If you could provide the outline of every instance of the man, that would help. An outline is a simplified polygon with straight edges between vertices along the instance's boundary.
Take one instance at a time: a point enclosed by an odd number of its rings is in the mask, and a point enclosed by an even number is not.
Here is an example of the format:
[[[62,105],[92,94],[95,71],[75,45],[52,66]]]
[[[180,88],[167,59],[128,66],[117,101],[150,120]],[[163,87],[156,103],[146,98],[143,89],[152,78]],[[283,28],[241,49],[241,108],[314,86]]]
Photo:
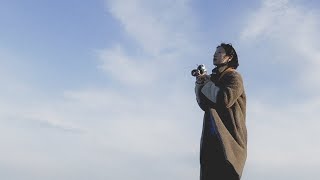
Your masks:
[[[204,112],[203,127],[201,139],[200,158],[201,171],[200,174],[200,180],[239,180],[241,177],[246,159],[247,153],[247,131],[245,123],[246,113],[246,96],[241,75],[236,70],[239,65],[236,51],[231,44],[226,44],[222,43],[217,48],[213,57],[213,63],[216,67],[212,71],[211,76],[204,73],[197,76],[195,88],[196,98],[200,107]]]

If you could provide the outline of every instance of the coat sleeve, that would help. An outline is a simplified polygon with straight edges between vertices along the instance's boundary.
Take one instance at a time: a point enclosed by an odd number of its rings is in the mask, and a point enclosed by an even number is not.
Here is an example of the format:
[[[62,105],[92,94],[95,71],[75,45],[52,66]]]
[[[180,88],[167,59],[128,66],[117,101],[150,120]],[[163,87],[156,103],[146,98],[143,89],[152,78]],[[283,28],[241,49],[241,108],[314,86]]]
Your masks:
[[[220,89],[218,93],[217,94],[217,104],[222,105],[228,108],[230,108],[242,94],[244,90],[242,77],[241,76],[238,72],[234,71],[233,72],[226,74],[220,81],[218,85],[218,86]]]
[[[195,93],[197,102],[200,108],[204,111],[207,109],[204,101],[202,99],[201,101],[202,97],[201,90],[203,88],[204,84],[201,84],[195,83]]]
[[[203,83],[199,84],[196,81],[195,86],[195,91],[197,102],[200,107],[203,111],[207,110],[209,107],[212,108],[216,107],[215,106],[217,93],[219,90],[219,88],[210,80],[208,80]]]

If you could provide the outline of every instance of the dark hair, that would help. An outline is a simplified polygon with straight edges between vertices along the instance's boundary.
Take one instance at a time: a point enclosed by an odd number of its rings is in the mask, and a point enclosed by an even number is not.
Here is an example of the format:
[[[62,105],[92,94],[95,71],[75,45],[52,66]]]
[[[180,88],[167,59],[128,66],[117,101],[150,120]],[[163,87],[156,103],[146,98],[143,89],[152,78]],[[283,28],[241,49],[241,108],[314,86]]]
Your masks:
[[[218,47],[222,47],[226,52],[227,57],[228,56],[232,56],[232,58],[230,62],[228,64],[229,67],[233,67],[235,69],[239,66],[237,53],[236,52],[232,45],[232,44],[221,43]]]

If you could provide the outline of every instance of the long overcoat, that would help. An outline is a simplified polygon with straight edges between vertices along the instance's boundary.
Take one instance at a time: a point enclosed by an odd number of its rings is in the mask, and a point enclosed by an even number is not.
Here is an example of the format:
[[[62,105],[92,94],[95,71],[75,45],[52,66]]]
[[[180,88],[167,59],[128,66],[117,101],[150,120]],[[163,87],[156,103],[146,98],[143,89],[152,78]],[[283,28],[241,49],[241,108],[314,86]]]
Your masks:
[[[234,69],[229,68],[222,73],[216,78],[212,78],[208,81],[214,81],[212,88],[216,88],[215,92],[210,95],[215,96],[214,100],[206,95],[201,90],[204,86],[204,84],[200,84],[196,85],[196,92],[198,103],[202,110],[204,110],[203,126],[200,149],[200,163],[202,168],[225,166],[225,164],[229,164],[232,169],[238,176],[240,180],[247,156],[247,140],[246,117],[246,96],[241,75]],[[208,170],[214,172],[216,169],[210,169]]]

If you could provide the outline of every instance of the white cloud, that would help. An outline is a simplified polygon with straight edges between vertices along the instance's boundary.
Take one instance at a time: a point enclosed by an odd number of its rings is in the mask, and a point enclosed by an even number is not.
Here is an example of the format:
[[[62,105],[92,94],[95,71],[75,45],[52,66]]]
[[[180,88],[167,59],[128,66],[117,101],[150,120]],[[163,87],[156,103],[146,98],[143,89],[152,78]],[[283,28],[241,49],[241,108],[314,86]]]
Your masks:
[[[314,90],[320,90],[320,82],[318,78],[320,75],[317,70],[320,66],[319,60],[320,56],[319,34],[320,24],[318,20],[320,16],[319,11],[305,7],[301,4],[295,3],[292,1],[286,0],[280,1],[270,0],[266,0],[262,2],[262,6],[258,10],[251,13],[247,20],[247,24],[241,33],[241,38],[243,42],[273,44],[273,48],[278,48],[278,51],[270,52],[270,56],[269,59],[275,59],[276,56],[281,57],[281,63],[297,72],[294,79],[299,81],[299,87],[308,92],[311,87]]]
[[[201,129],[202,111],[196,107],[191,81],[190,91],[180,88],[186,86],[184,82],[179,81],[180,75],[176,75],[180,70],[177,66],[177,61],[183,61],[198,48],[191,38],[195,22],[187,1],[126,1],[110,0],[107,9],[123,26],[127,37],[131,38],[138,47],[134,51],[127,47],[125,43],[118,42],[111,48],[97,51],[98,57],[101,63],[99,68],[107,72],[109,79],[126,86],[122,89],[111,87],[67,90],[60,96],[42,98],[46,93],[33,86],[29,92],[22,92],[24,99],[18,99],[13,95],[0,102],[0,117],[1,129],[0,148],[5,149],[6,153],[0,154],[0,172],[3,166],[7,172],[19,172],[8,174],[8,179],[22,174],[25,179],[80,179],[137,179],[195,179],[198,175],[198,151]],[[200,111],[194,112],[195,107]],[[11,148],[17,151],[10,152]]]
[[[137,0],[129,1],[109,0],[107,4],[110,12],[122,25],[127,36],[138,45],[134,51],[119,41],[109,49],[98,50],[97,54],[101,63],[99,68],[107,72],[110,79],[125,85],[123,89],[109,88],[68,89],[58,98],[39,99],[36,89],[26,90],[24,99],[6,97],[0,104],[0,139],[1,149],[5,149],[5,153],[0,154],[0,175],[2,166],[9,170],[19,172],[29,179],[47,179],[51,178],[62,179],[73,177],[80,179],[148,179],[197,179],[199,174],[198,150],[202,123],[202,112],[197,106],[193,94],[193,81],[183,82],[177,62],[185,62],[190,54],[197,54],[200,45],[193,42],[196,23],[188,1],[157,1]],[[311,169],[306,174],[312,174],[318,170],[311,168],[319,166],[319,158],[312,156],[319,151],[320,145],[312,137],[316,137],[318,124],[316,117],[320,100],[316,95],[291,105],[282,101],[278,94],[273,91],[267,96],[280,99],[277,104],[271,104],[269,99],[254,97],[248,93],[247,123],[249,132],[249,153],[246,172],[247,179],[262,179],[261,173],[270,179],[289,177],[280,173],[289,173],[289,168],[301,170],[303,165]],[[317,40],[319,27],[317,19],[317,11],[304,12],[302,7],[293,4],[289,1],[270,1],[264,1],[261,8],[251,14],[242,34],[242,40],[251,43],[259,43],[261,39],[273,46],[278,47],[282,53],[277,55],[283,57],[288,53],[301,57],[308,57],[306,66],[312,69],[317,67],[319,54]],[[299,178],[302,173],[297,170],[294,175]],[[283,172],[276,171],[275,168],[284,168]],[[301,78],[303,73],[310,73],[307,71],[298,72]],[[316,78],[310,78],[314,82],[320,82]],[[278,173],[279,177],[272,176],[273,172]],[[293,62],[300,62],[296,57]],[[306,83],[300,79],[298,83]],[[316,76],[318,71],[312,71]],[[11,177],[18,177],[12,173]],[[301,87],[305,92],[307,88]],[[18,86],[11,89],[19,89]]]
[[[29,92],[18,92],[23,95],[23,99],[15,98],[13,94],[0,103],[1,131],[1,137],[10,137],[10,141],[5,138],[0,139],[2,147],[7,153],[0,155],[0,171],[4,166],[9,177],[20,177],[9,171],[24,175],[24,179],[47,179],[51,178],[62,179],[69,177],[77,177],[76,179],[135,179],[154,179],[155,175],[158,179],[195,179],[198,173],[198,146],[201,127],[201,110],[196,114],[192,113],[193,106],[184,106],[191,102],[195,105],[194,97],[178,88],[177,78],[172,76],[169,83],[167,77],[173,72],[177,74],[176,61],[183,60],[196,48],[189,36],[192,31],[194,23],[187,1],[108,1],[108,9],[111,13],[123,26],[127,36],[134,40],[137,46],[136,51],[129,51],[125,43],[117,43],[111,48],[96,51],[101,64],[97,67],[109,73],[108,79],[127,86],[122,90],[115,88],[93,88],[73,90],[66,90],[62,96],[42,98],[38,96],[39,90],[33,86]],[[170,90],[169,94],[161,90]],[[122,169],[126,169],[126,173],[122,173]],[[10,152],[11,148],[18,151]],[[17,83],[22,80],[17,77]],[[193,131],[196,125],[198,131]],[[191,87],[190,92],[193,96],[193,91]],[[171,85],[163,84],[163,81]]]
[[[154,67],[154,63],[143,59],[135,59],[125,53],[119,44],[112,49],[108,49],[99,51],[99,57],[102,63],[99,67],[110,75],[110,79],[116,80],[125,84],[133,85],[146,84],[151,83],[155,78]]]
[[[184,49],[189,49],[190,39],[186,34],[194,29],[194,18],[190,9],[188,6],[189,0],[169,1],[158,1],[136,0],[131,1],[119,0],[107,0],[108,8],[111,13],[123,26],[127,34],[137,42],[146,52],[156,56],[167,52],[168,51],[178,51],[181,49],[181,45],[184,45]]]
[[[243,43],[252,44],[250,52],[257,50],[255,53],[260,54],[260,58],[259,67],[264,66],[268,67],[268,74],[273,81],[282,85],[281,89],[277,87],[269,87],[270,85],[264,83],[261,92],[255,92],[256,96],[248,95],[248,111],[249,149],[248,164],[246,177],[254,176],[267,179],[300,179],[303,177],[312,177],[308,174],[318,174],[317,168],[320,164],[320,159],[313,155],[320,150],[320,143],[313,140],[317,135],[317,129],[320,125],[317,119],[317,113],[320,102],[319,96],[317,92],[320,88],[319,71],[320,65],[319,60],[320,56],[319,35],[320,25],[319,20],[319,11],[315,8],[305,7],[302,3],[288,0],[283,1],[269,0],[263,0],[260,8],[252,12],[245,21],[247,24],[242,30],[240,38]],[[254,49],[256,45],[270,48]],[[288,74],[287,78],[281,78],[282,83],[277,76],[285,76]],[[277,58],[277,62],[270,65],[270,61],[274,61]],[[255,80],[258,82],[260,78],[258,74]],[[254,61],[249,63],[256,64],[258,62]],[[290,101],[282,97],[286,96]],[[267,91],[272,88],[274,91]],[[307,168],[307,170],[299,171]]]
[[[301,103],[289,104],[285,102],[277,104],[272,104],[255,97],[251,97],[252,100],[249,101],[247,111],[248,114],[247,119],[248,134],[249,138],[248,145],[248,158],[245,171],[245,179],[251,179],[254,177],[257,179],[293,179],[298,180],[302,177],[312,177],[311,175],[319,174],[317,168],[320,164],[320,158],[314,155],[320,151],[320,143],[314,139],[317,137],[319,124],[317,114],[320,100],[319,98],[314,100]]]
[[[177,66],[177,62],[186,59],[188,55],[197,53],[199,47],[194,44],[192,39],[196,23],[195,19],[189,6],[189,0],[184,0],[171,2],[167,1],[156,1],[136,0],[132,1],[116,0],[107,0],[108,10],[112,15],[116,19],[121,23],[125,31],[127,37],[132,40],[137,47],[133,50],[128,51],[125,43],[117,43],[114,47],[98,51],[98,55],[102,61],[101,67],[113,78],[117,79],[119,83],[132,85],[135,84],[143,85],[152,82],[162,80],[169,77],[168,73],[173,73]],[[119,67],[126,75],[124,76],[114,67]]]
[[[182,98],[183,94],[171,94],[166,97],[149,94],[135,96],[114,91],[110,89],[89,89],[66,91],[61,99],[52,100],[52,99],[43,100],[30,93],[31,100],[26,107],[23,102],[17,100],[10,103],[6,101],[0,102],[1,112],[1,136],[0,141],[5,151],[0,157],[3,161],[0,165],[8,168],[7,172],[14,171],[18,172],[26,177],[42,179],[51,177],[64,178],[78,174],[84,178],[89,173],[91,177],[103,179],[107,176],[111,178],[119,177],[124,179],[130,175],[133,179],[150,178],[156,174],[166,177],[182,177],[187,176],[180,168],[189,169],[188,176],[192,176],[196,176],[198,143],[197,132],[190,132],[195,124],[199,125],[199,132],[201,123],[186,120],[191,117],[198,119],[190,110],[186,110],[191,113],[184,113],[183,106],[189,97]],[[128,169],[128,174],[123,174],[117,171],[122,168]],[[152,167],[148,165],[153,162],[157,162],[157,166]],[[171,171],[175,167],[181,167],[176,169],[180,174]],[[147,169],[154,174],[143,174]],[[139,159],[138,164],[132,169],[133,164]],[[194,157],[194,164],[189,156]],[[173,106],[182,108],[172,109]],[[10,149],[17,149],[11,153]],[[8,177],[15,177],[15,174]],[[169,161],[170,166],[166,165]]]

